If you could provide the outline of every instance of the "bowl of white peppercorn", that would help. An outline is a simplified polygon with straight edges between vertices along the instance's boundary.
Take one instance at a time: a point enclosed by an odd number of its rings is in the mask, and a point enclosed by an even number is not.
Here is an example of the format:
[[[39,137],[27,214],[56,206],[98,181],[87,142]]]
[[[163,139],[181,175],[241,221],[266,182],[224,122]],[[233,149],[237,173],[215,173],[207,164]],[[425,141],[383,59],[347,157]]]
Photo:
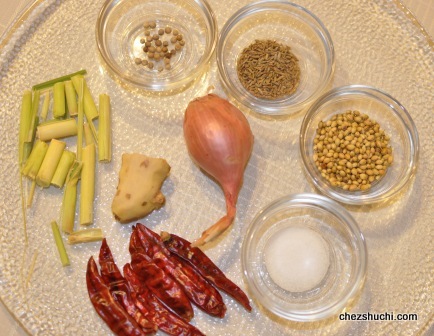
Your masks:
[[[418,160],[419,142],[417,129],[409,113],[398,101],[388,94],[376,88],[362,85],[350,85],[333,89],[322,96],[309,108],[302,123],[300,134],[300,152],[305,169],[315,187],[324,194],[340,202],[355,205],[375,203],[388,200],[400,192],[415,174]]]
[[[209,4],[204,0],[107,0],[101,9],[96,23],[96,35],[97,45],[101,56],[109,71],[122,81],[144,90],[161,92],[181,89],[203,74],[207,67],[216,45],[217,37],[217,24],[215,16]]]
[[[221,30],[216,49],[217,65],[223,87],[230,97],[235,99],[238,103],[259,114],[270,116],[283,116],[292,115],[304,110],[326,90],[334,71],[334,49],[331,37],[327,29],[317,16],[304,7],[286,1],[262,0],[248,5],[240,9],[229,18]]]

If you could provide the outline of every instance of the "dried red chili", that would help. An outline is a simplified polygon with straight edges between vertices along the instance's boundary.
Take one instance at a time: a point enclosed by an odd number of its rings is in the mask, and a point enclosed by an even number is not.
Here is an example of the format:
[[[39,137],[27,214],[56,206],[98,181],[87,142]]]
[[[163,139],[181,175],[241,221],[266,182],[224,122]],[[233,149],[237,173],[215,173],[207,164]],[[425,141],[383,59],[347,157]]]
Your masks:
[[[124,277],[127,281],[129,286],[131,287],[132,297],[136,305],[147,318],[157,324],[161,330],[170,335],[179,336],[185,335],[194,336],[203,336],[204,334],[195,327],[186,322],[173,313],[164,306],[140,280],[133,270],[130,264],[126,264],[123,268]]]
[[[98,271],[97,266],[92,256],[90,258],[87,267],[86,280],[89,297],[96,311],[99,315],[116,335],[121,336],[145,336],[146,334],[139,326],[137,323],[122,307],[111,295],[109,289],[104,282]]]
[[[206,312],[211,315],[219,317],[224,317],[226,311],[226,307],[219,292],[189,265],[185,263],[181,263],[178,259],[171,257],[171,253],[166,248],[159,235],[150,230],[141,224],[137,224],[138,232],[141,242],[146,254],[151,257],[156,264],[167,272],[181,284],[185,292],[191,301]]]
[[[225,276],[225,275],[212,261],[203,251],[196,247],[191,247],[191,243],[184,239],[176,235],[165,232],[162,232],[161,237],[167,249],[174,254],[177,255],[191,265],[204,277],[211,282],[211,283],[231,296],[250,312],[251,310],[249,300],[245,293],[234,283]]]
[[[154,334],[158,329],[156,324],[148,320],[140,311],[136,306],[131,296],[131,292],[127,282],[120,272],[119,269],[115,263],[113,256],[105,238],[104,238],[100,249],[99,258],[99,262],[102,279],[109,288],[111,294],[121,305],[126,311],[142,328],[147,334]]]
[[[130,238],[129,250],[132,258],[131,265],[134,271],[144,283],[151,291],[157,297],[171,309],[186,321],[190,321],[194,314],[193,309],[189,300],[179,283],[175,281],[172,277],[164,272],[161,268],[156,265],[152,259],[146,254],[139,237],[137,228],[133,226],[133,231]]]

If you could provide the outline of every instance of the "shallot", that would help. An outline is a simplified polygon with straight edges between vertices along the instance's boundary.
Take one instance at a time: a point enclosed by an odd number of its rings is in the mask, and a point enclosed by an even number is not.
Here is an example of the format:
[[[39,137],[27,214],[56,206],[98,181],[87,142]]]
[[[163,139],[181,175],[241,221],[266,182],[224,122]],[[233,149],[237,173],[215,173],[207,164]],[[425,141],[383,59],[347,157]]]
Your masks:
[[[191,101],[186,109],[184,121],[184,135],[189,153],[196,164],[215,179],[221,185],[225,197],[227,214],[213,225],[203,232],[201,237],[193,242],[192,246],[200,246],[214,239],[226,230],[232,223],[235,217],[237,199],[242,184],[244,172],[252,151],[254,139],[249,123],[243,113],[228,101],[214,94],[209,94]]]

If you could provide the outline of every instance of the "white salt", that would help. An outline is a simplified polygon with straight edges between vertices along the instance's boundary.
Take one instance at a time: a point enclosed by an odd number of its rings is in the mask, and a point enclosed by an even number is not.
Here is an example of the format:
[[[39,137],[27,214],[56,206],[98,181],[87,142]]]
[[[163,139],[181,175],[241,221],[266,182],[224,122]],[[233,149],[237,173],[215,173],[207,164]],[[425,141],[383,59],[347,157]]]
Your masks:
[[[272,280],[279,286],[287,291],[296,292],[301,292],[313,289],[321,283],[327,273],[330,263],[330,254],[328,246],[323,237],[318,233],[310,228],[298,227],[290,227],[273,235],[269,240],[265,248],[265,259],[266,267]]]

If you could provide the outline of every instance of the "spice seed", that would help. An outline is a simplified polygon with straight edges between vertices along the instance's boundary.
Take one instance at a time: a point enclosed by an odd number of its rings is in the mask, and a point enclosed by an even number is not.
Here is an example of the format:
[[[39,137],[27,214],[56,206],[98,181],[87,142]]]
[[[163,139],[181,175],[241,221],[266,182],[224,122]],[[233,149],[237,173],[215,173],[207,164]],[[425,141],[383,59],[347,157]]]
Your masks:
[[[240,55],[237,62],[237,74],[240,81],[244,88],[257,98],[272,99],[280,98],[291,94],[295,92],[300,82],[300,69],[297,58],[292,52],[290,47],[271,40],[254,40],[256,41],[243,50]]]

